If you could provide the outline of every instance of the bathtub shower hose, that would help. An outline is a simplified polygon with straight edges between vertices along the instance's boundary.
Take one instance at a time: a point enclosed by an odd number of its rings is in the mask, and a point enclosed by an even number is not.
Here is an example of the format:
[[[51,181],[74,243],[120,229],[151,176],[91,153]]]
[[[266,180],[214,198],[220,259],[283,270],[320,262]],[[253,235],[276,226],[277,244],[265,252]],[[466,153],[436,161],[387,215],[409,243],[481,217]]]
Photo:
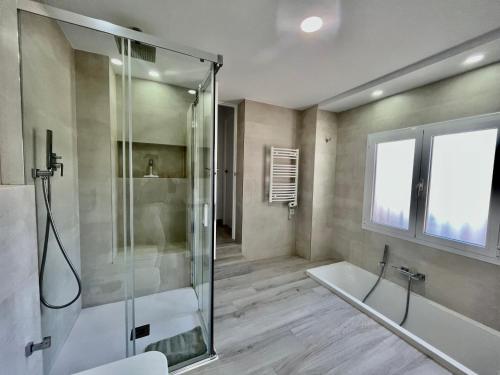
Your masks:
[[[389,246],[385,244],[382,261],[380,263],[381,268],[377,280],[373,286],[365,296],[362,301],[364,303],[376,288],[380,281],[383,275],[387,261]]]
[[[407,294],[405,311],[404,316],[402,320],[399,325],[402,326],[406,321],[408,316],[409,308],[410,297],[411,293],[412,277],[409,277],[408,279]]]
[[[41,301],[47,308],[54,309],[60,309],[65,308],[73,304],[81,296],[82,287],[80,278],[65,249],[55,224],[51,207],[51,194],[50,177],[42,177],[42,187],[44,200],[47,213],[43,251],[41,263],[39,280],[40,290],[40,297]],[[50,227],[51,227],[60,250],[63,256],[74,276],[78,285],[78,291],[75,297],[70,301],[61,305],[55,305],[48,303],[43,294],[43,285],[48,246],[48,242],[50,231]]]
[[[365,302],[371,294],[376,288],[380,281],[383,275],[385,268],[385,263],[383,263],[382,262],[381,267],[377,280],[373,286],[365,296],[362,301],[364,304]]]

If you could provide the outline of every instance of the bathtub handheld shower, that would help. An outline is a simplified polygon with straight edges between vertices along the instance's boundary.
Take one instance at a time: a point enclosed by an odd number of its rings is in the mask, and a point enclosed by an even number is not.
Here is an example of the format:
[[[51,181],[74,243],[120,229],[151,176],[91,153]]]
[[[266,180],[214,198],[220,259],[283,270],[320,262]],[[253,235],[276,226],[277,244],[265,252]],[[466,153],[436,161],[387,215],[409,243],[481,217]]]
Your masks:
[[[410,296],[411,294],[412,281],[425,281],[425,275],[421,273],[411,272],[409,268],[404,266],[396,267],[398,266],[392,266],[395,270],[403,275],[408,278],[407,291],[405,310],[404,316],[399,325],[402,326],[404,325],[407,319],[409,311]]]
[[[46,154],[47,170],[33,169],[32,172],[33,179],[41,178],[43,195],[45,205],[47,213],[44,241],[39,279],[40,299],[43,305],[52,309],[61,309],[70,306],[80,297],[82,289],[81,280],[65,249],[54,221],[51,203],[51,183],[50,179],[60,168],[60,175],[63,176],[63,164],[60,160],[63,158],[52,151],[52,131],[47,129],[46,138]],[[61,305],[55,305],[50,303],[45,299],[43,291],[43,286],[50,231],[51,227],[58,246],[64,258],[75,278],[78,285],[78,290],[76,296],[68,302]]]
[[[377,280],[373,286],[365,296],[362,300],[363,304],[376,288],[380,281],[383,275],[387,262],[388,256],[389,247],[387,244],[384,246],[384,250],[382,260],[379,264],[381,268]]]

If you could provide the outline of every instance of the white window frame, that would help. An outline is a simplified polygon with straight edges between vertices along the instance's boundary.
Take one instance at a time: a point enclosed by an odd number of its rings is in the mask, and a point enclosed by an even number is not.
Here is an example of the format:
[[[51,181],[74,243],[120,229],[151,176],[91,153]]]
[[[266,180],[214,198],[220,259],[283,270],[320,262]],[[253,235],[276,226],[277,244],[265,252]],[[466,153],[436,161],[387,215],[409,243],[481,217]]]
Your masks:
[[[365,178],[364,202],[363,211],[363,228],[390,235],[401,236],[415,236],[416,221],[417,199],[416,189],[412,188],[409,217],[409,224],[407,230],[377,223],[372,220],[372,206],[375,190],[375,184],[377,152],[377,145],[382,143],[413,139],[415,140],[412,187],[416,186],[419,175],[420,159],[422,143],[422,137],[416,128],[405,128],[396,130],[377,133],[368,136]]]
[[[500,228],[500,112],[486,115],[476,116],[396,130],[370,134],[367,143],[362,228],[449,252],[477,259],[496,264],[500,264],[499,236]],[[497,129],[497,136],[490,201],[486,242],[485,247],[475,245],[431,235],[425,233],[425,222],[431,163],[432,142],[435,136],[482,130]],[[405,139],[415,139],[415,150],[409,224],[408,230],[404,230],[379,224],[372,221],[372,209],[374,189],[376,154],[377,144]]]

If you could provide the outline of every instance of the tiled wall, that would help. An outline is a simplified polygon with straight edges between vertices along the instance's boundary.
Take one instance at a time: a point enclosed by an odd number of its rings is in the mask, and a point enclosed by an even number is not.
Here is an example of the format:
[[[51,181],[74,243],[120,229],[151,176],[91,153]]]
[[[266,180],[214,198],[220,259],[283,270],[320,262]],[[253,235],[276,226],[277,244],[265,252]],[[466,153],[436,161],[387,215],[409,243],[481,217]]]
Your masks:
[[[308,259],[326,259],[334,257],[331,250],[333,215],[333,200],[337,128],[337,119],[335,114],[320,110],[315,106],[303,112],[246,100],[238,106],[238,146],[237,159],[238,167],[236,192],[237,196],[237,241],[241,230],[242,249],[245,256],[252,259],[272,257],[297,254]],[[269,146],[300,148],[298,208],[295,216],[288,220],[288,205],[278,203],[268,204]],[[239,225],[241,216],[242,229]]]
[[[315,138],[314,169],[314,181],[312,210],[311,259],[314,260],[332,258],[331,250],[331,246],[334,236],[333,228],[334,210],[335,176],[337,137],[337,129],[338,123],[336,114],[330,112],[319,110],[317,116]]]
[[[140,79],[132,79],[133,101],[133,152],[135,275],[135,295],[139,296],[190,285],[190,259],[186,251],[186,208],[187,204],[186,147],[187,108],[194,97],[178,87]],[[82,259],[83,297],[83,307],[89,307],[124,299],[127,270],[124,260],[123,233],[123,197],[121,123],[121,81],[109,68],[109,62],[107,57],[76,50],[78,143],[80,174]],[[160,178],[143,178],[148,172],[148,159],[154,160],[153,172]]]
[[[187,113],[191,103],[194,101],[194,96],[188,93],[186,89],[176,86],[148,80],[132,78],[132,103],[133,141],[137,142],[173,145],[186,145]],[[118,124],[121,124],[121,80],[117,80],[117,104]]]
[[[391,264],[415,267],[427,275],[425,283],[415,286],[415,290],[429,298],[456,311],[500,330],[500,267],[495,265],[379,234],[361,229],[364,182],[365,154],[367,134],[485,113],[500,111],[500,64],[495,64],[350,110],[339,114],[333,214],[332,256],[348,260],[376,274],[385,243],[391,247],[389,260]],[[400,284],[406,282],[389,268],[385,276]]]
[[[2,0],[0,5],[0,67],[0,120],[0,274],[0,354],[1,372],[14,375],[34,374],[39,375],[43,374],[43,357],[41,352],[36,353],[27,359],[24,354],[25,345],[30,341],[39,342],[42,337],[41,332],[39,295],[38,288],[38,266],[36,234],[34,190],[32,186],[24,186],[24,170],[22,146],[22,130],[17,17],[16,0]]]
[[[243,101],[238,105],[237,118],[237,136],[236,159],[236,186],[235,190],[236,196],[236,213],[235,217],[236,221],[236,241],[241,244],[242,238],[243,230],[242,226],[243,210],[243,188],[244,166],[244,157],[245,151],[244,147],[245,127],[245,101]]]
[[[80,274],[80,234],[77,151],[77,134],[75,116],[75,82],[73,50],[57,23],[47,18],[30,14],[23,14],[21,18],[21,41],[23,104],[23,128],[26,182],[32,185],[31,168],[46,169],[46,129],[53,130],[53,151],[62,156],[64,165],[64,177],[58,173],[51,179],[53,215],[70,258]],[[44,279],[44,295],[49,303],[60,304],[72,299],[77,292],[77,283],[60,251],[52,233],[49,238],[46,268]],[[42,307],[42,334],[52,336],[52,347],[44,351],[44,366],[47,372],[51,367],[79,314],[81,307],[80,300],[68,308],[56,310]],[[39,257],[41,258],[45,233],[46,212],[41,191],[41,183],[38,179],[35,187],[37,208]]]
[[[269,167],[269,150],[271,146],[294,148],[296,143],[297,128],[300,121],[300,115],[298,111],[256,102],[245,100],[243,113],[244,139],[243,151],[238,148],[238,154],[243,152],[242,211],[242,250],[245,257],[252,259],[267,258],[285,255],[291,255],[295,253],[295,219],[288,220],[288,209],[287,204],[281,203],[268,204],[267,178]],[[237,132],[240,134],[240,124]]]
[[[21,101],[18,40],[17,4],[16,0],[1,0],[0,5],[0,67],[0,89],[0,182],[2,184],[24,184],[22,140],[21,113]]]
[[[111,108],[111,98],[110,91],[114,76],[109,68],[109,60],[107,56],[76,50],[75,55],[76,89],[76,120],[78,132],[78,159],[79,177],[78,181],[80,205],[80,233],[83,293],[82,298],[83,308],[94,304],[89,291],[108,276],[100,272],[103,264],[108,264],[112,262],[114,244],[113,239],[114,228],[113,223],[114,217],[112,193],[112,157],[116,155],[116,150],[113,151],[111,117],[116,108]]]
[[[297,146],[300,150],[299,171],[298,206],[296,212],[296,223],[295,238],[297,255],[311,260],[311,247],[312,229],[313,207],[314,173],[315,161],[316,131],[316,127],[318,111],[318,107],[314,106],[302,112],[300,123],[298,127]]]
[[[298,132],[298,146],[301,151],[299,177],[299,199],[295,237],[297,254],[310,260],[327,259],[332,257],[331,247],[332,237],[335,166],[337,135],[337,119],[336,114],[320,110],[315,106],[302,112],[302,117]]]
[[[33,186],[14,186],[0,185],[0,334],[0,370],[1,374],[18,375],[41,375],[43,371],[43,363],[42,352],[37,352],[27,359],[24,353],[25,346],[29,341],[39,342],[42,336],[41,331],[39,294],[38,285],[38,270],[35,213],[35,203]]]

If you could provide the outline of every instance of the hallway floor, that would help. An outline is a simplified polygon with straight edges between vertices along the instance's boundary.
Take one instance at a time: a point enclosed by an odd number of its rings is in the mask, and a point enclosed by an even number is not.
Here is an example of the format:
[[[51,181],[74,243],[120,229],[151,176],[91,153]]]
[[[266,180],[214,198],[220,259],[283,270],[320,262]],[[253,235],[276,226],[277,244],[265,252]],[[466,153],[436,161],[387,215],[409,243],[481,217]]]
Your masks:
[[[448,374],[448,371],[383,327],[305,275],[305,270],[328,262],[312,262],[296,257],[279,258],[257,261],[247,261],[240,256],[217,259],[215,270],[215,344],[220,359],[189,374],[243,374],[276,375],[303,374],[382,374]]]
[[[235,242],[232,238],[232,228],[218,223],[217,225],[216,232],[216,240],[217,246],[228,243],[235,243]]]

